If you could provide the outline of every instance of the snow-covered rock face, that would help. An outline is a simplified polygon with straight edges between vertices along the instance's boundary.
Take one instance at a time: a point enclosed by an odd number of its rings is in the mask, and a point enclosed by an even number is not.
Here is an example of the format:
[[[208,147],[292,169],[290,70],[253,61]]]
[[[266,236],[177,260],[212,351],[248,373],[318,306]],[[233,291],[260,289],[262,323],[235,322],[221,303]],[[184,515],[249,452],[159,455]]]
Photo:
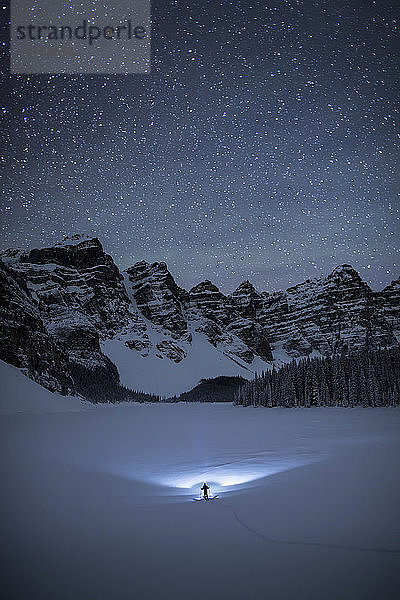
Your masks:
[[[355,350],[368,344],[372,348],[397,346],[394,323],[398,323],[399,289],[394,285],[379,293],[374,293],[350,265],[341,265],[326,277],[307,281],[284,291],[254,296],[254,291],[248,286],[238,288],[231,298],[244,314],[252,313],[256,321],[265,327],[274,354],[282,350],[290,357],[304,356],[314,351],[324,355],[330,355],[348,348]]]
[[[172,372],[169,389],[178,394],[196,385],[201,378],[222,375],[241,375],[247,378],[277,362],[313,353],[332,354],[345,348],[356,349],[368,343],[370,347],[397,346],[399,333],[399,279],[379,293],[374,293],[349,264],[338,267],[327,277],[304,282],[287,290],[271,294],[258,292],[248,280],[244,282],[228,297],[209,281],[203,281],[188,291],[179,287],[164,262],[148,263],[141,260],[122,274],[110,256],[105,253],[98,239],[73,236],[54,246],[29,251],[9,250],[3,253],[1,312],[2,359],[17,366],[26,368],[33,378],[50,388],[66,393],[73,388],[74,365],[88,373],[100,373],[113,381],[118,381],[117,369],[124,374],[123,383],[129,387],[163,394],[162,382],[154,382]]]
[[[187,323],[182,310],[182,304],[187,296],[187,292],[177,286],[167,267],[163,262],[150,264],[142,261],[127,269],[129,285],[139,310],[150,322],[167,330],[176,338],[184,337],[187,341],[189,339]]]
[[[47,330],[61,346],[77,357],[81,354],[85,357],[88,352],[100,352],[99,336],[107,337],[111,335],[123,325],[129,323],[129,300],[124,286],[123,279],[112,259],[104,253],[102,246],[96,238],[72,244],[62,244],[49,248],[31,250],[28,254],[21,254],[18,261],[6,257],[9,266],[17,276],[25,282],[31,297],[36,303]]]
[[[187,313],[198,331],[203,332],[214,346],[220,345],[225,348],[227,352],[231,352],[249,364],[253,362],[254,357],[259,356],[262,360],[271,361],[272,356],[266,332],[263,326],[246,317],[246,311],[240,312],[231,300],[222,294],[218,288],[207,280],[190,289],[187,307]]]
[[[379,307],[379,316],[386,321],[389,325],[393,334],[400,344],[400,277],[396,280],[392,281],[390,285],[386,287],[376,295]]]
[[[22,369],[34,380],[52,391],[56,391],[66,394],[73,392],[74,386],[70,373],[68,357],[64,351],[57,345],[52,337],[46,330],[37,305],[32,299],[28,290],[22,281],[17,280],[11,272],[0,260],[0,358],[6,362]]]
[[[232,303],[240,312],[243,316],[251,319],[255,319],[258,312],[263,308],[263,298],[256,290],[252,284],[247,279],[236,289],[230,297]]]
[[[126,270],[128,291],[132,296],[140,313],[159,330],[170,336],[171,340],[166,340],[156,343],[156,348],[161,355],[177,363],[183,360],[187,354],[187,344],[191,344],[194,334],[203,334],[211,345],[228,355],[233,355],[250,365],[256,355],[270,361],[272,357],[266,335],[261,325],[244,319],[240,315],[218,288],[209,281],[205,281],[192,288],[189,293],[178,286],[169,272],[164,262],[150,264],[142,261]]]
[[[118,382],[118,374],[116,368],[102,352],[100,346],[100,339],[114,335],[123,326],[127,327],[130,322],[129,310],[130,302],[125,289],[122,276],[111,258],[105,254],[99,240],[95,239],[75,239],[68,240],[49,248],[35,249],[26,254],[7,251],[2,258],[17,280],[24,283],[30,303],[35,309],[49,340],[65,355],[68,365],[61,368],[58,377],[61,386],[64,378],[63,372],[70,375],[75,364],[85,368],[92,372],[102,373],[111,381]],[[47,387],[56,389],[50,379]]]
[[[78,311],[84,314],[94,327],[106,336],[123,322],[128,322],[129,299],[124,286],[123,278],[111,257],[105,254],[98,238],[81,241],[61,244],[49,248],[35,249],[20,257],[20,263],[17,267],[13,265],[20,272],[24,271],[28,285],[41,303],[48,307],[49,316],[53,321],[52,309],[57,305],[56,313],[62,310],[63,314],[61,320],[69,313]]]

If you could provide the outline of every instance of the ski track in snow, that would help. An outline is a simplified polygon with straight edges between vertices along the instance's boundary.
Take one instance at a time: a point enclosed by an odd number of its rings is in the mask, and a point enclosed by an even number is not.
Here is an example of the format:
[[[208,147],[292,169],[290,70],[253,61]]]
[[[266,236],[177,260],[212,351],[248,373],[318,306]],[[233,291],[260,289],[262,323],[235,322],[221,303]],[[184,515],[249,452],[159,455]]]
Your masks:
[[[350,545],[343,545],[319,542],[312,542],[297,540],[281,540],[272,538],[249,526],[238,514],[235,508],[232,505],[225,503],[216,503],[217,506],[229,509],[237,522],[246,530],[267,542],[275,544],[302,546],[308,546],[326,548],[338,550],[345,550],[361,552],[373,552],[393,554],[400,554],[400,549],[393,549],[378,547],[365,547]]]

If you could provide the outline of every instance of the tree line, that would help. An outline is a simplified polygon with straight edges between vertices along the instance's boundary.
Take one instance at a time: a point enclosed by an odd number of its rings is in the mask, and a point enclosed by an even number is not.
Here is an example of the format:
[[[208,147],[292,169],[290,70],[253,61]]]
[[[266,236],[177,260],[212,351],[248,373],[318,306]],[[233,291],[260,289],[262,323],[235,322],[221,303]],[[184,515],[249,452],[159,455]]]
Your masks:
[[[146,393],[140,391],[132,390],[120,384],[118,372],[114,365],[110,362],[111,367],[108,369],[100,367],[96,367],[90,368],[84,365],[75,362],[71,364],[71,371],[73,376],[76,392],[88,400],[93,403],[141,402],[158,402],[161,400],[160,396]]]
[[[286,407],[304,407],[321,406],[350,407],[361,406],[365,407],[396,406],[400,404],[400,348],[378,350],[373,352],[365,349],[360,352],[320,358],[307,358],[293,361],[277,370],[273,369],[256,376],[254,380],[244,383],[235,393],[234,404],[245,406]]]
[[[192,389],[177,396],[174,396],[166,399],[167,402],[225,402],[232,403],[235,397],[235,394],[238,388],[246,382],[246,380],[239,376],[219,376],[214,378],[207,378],[200,380],[199,384]]]

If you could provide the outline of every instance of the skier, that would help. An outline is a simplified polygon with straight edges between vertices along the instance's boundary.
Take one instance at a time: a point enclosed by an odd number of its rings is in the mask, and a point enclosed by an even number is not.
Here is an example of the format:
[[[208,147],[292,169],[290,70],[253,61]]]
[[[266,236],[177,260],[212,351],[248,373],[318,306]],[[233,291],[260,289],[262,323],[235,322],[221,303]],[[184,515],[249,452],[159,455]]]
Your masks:
[[[209,499],[208,494],[209,487],[205,482],[201,488],[201,489],[203,492],[203,496],[205,500],[207,500]]]

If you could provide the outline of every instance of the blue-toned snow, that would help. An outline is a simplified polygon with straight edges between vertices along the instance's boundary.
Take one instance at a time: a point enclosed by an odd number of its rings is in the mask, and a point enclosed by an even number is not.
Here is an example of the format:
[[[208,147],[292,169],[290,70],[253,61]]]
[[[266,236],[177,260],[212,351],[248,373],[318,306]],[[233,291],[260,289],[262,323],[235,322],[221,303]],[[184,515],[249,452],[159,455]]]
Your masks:
[[[10,376],[15,385],[3,389],[1,405],[10,413],[1,417],[2,468],[2,590],[8,600],[200,600],[397,600],[400,580],[400,538],[399,514],[400,416],[399,409],[257,409],[218,405],[130,405],[81,407],[79,400],[62,398],[42,390],[4,363],[0,372],[6,382]],[[210,502],[192,502],[204,480],[220,498]]]

